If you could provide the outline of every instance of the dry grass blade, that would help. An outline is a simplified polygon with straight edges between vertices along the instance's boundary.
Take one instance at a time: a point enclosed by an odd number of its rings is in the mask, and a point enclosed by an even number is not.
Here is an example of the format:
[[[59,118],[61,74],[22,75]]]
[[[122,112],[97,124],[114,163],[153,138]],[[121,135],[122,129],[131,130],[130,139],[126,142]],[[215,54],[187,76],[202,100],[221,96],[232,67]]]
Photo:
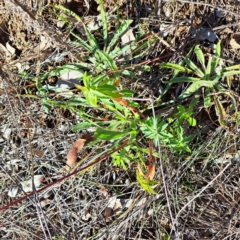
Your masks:
[[[193,53],[187,55],[192,46],[199,45],[206,60],[210,56],[214,57],[214,47],[217,39],[221,39],[222,53],[218,56],[224,67],[229,68],[239,62],[240,52],[238,34],[239,2],[234,0],[222,1],[189,1],[185,0],[127,1],[102,1],[109,20],[102,31],[97,1],[52,0],[44,1],[2,0],[0,4],[1,14],[0,35],[0,216],[0,239],[40,239],[67,239],[95,240],[104,239],[147,239],[151,240],[160,239],[239,239],[240,200],[239,173],[240,152],[238,91],[239,87],[238,76],[229,76],[227,92],[233,92],[237,102],[232,110],[229,96],[224,90],[218,100],[212,101],[207,114],[204,109],[202,98],[193,108],[196,127],[184,126],[188,122],[183,120],[183,130],[188,136],[194,133],[195,137],[190,144],[191,154],[175,153],[159,138],[155,147],[149,144],[147,137],[140,132],[129,131],[130,140],[105,140],[100,144],[96,144],[86,137],[92,134],[92,126],[112,128],[112,132],[131,129],[131,125],[136,124],[136,130],[147,117],[153,117],[156,123],[158,118],[168,122],[176,122],[175,114],[180,103],[188,110],[190,99],[179,102],[174,101],[189,86],[184,83],[175,83],[166,90],[166,84],[173,76],[172,70],[159,67],[163,60],[176,65],[180,63],[186,55],[199,67]],[[53,70],[63,66],[79,64],[97,79],[99,72],[108,76],[108,84],[113,84],[117,90],[122,91],[124,97],[114,98],[114,94],[104,99],[109,108],[99,104],[97,108],[87,106],[80,89],[71,89],[71,99],[64,98],[65,92],[54,93],[59,75],[41,78]],[[65,8],[82,17],[88,26],[95,26],[90,30],[100,48],[111,43],[110,48],[116,58],[116,69],[102,68],[81,46],[76,44],[74,35],[87,42],[86,34],[82,32],[78,21],[53,5],[64,5]],[[121,38],[114,37],[117,30],[122,23],[122,19],[127,19],[132,23],[127,26],[126,33],[134,33],[129,51],[120,51],[122,47]],[[136,175],[136,168],[143,179],[152,183],[156,195],[150,195],[140,188]],[[216,41],[199,40],[197,34],[202,34],[201,27],[215,34]],[[112,153],[125,160],[128,165],[127,171],[112,164]],[[221,79],[213,88],[220,89],[226,87],[225,79]],[[80,124],[87,126],[75,132],[71,127]],[[43,97],[49,108],[48,115],[44,110],[42,103]],[[121,75],[124,70],[132,71],[132,75]],[[64,169],[64,175],[59,176],[59,169]],[[21,189],[21,182],[30,187]],[[119,77],[114,80],[113,73],[119,73]],[[123,119],[126,127],[120,129]],[[225,128],[219,128],[221,120]],[[133,91],[136,98],[130,98]],[[34,181],[37,175],[40,181]],[[107,35],[104,42],[101,38]],[[112,113],[110,108],[117,110]],[[124,148],[125,156],[121,155]],[[135,115],[138,121],[133,121]],[[133,148],[128,148],[131,142]],[[93,91],[98,90],[100,84]],[[159,126],[152,126],[154,130]],[[78,154],[81,158],[78,162]]]

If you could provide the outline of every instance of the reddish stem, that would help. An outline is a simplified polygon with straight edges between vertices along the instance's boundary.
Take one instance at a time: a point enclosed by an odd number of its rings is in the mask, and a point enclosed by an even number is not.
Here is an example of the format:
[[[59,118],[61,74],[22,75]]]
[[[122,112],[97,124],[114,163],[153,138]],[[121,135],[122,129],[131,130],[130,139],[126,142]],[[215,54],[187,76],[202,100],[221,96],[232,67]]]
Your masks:
[[[53,182],[38,190],[35,192],[39,193],[56,184],[78,173],[100,162],[106,158],[110,156],[115,152],[119,151],[121,149],[127,145],[127,141],[124,143],[118,148],[98,159],[97,159],[93,162],[84,167],[80,168],[79,170],[75,170],[75,171]],[[33,195],[33,191],[32,193],[27,194],[24,196],[15,200],[4,206],[0,207],[0,211],[3,210],[8,209],[8,208],[21,202],[27,198],[32,196]]]
[[[152,149],[153,148],[152,145],[152,139],[149,139],[149,153],[148,168],[148,172],[149,172],[153,164],[153,160]]]

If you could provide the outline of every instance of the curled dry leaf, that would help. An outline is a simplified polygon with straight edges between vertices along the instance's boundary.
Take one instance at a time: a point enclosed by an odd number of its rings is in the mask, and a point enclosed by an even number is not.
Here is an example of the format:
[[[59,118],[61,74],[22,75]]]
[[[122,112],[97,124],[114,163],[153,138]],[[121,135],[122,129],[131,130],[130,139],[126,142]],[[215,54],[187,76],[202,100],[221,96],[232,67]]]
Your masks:
[[[121,214],[123,207],[123,203],[122,205],[121,199],[116,199],[116,202],[113,209],[114,210],[114,214],[116,215]]]
[[[153,166],[149,167],[148,174],[147,173],[148,180],[153,180],[153,179],[155,175],[155,165],[151,165]]]
[[[142,118],[145,118],[145,116],[137,109],[129,105],[127,101],[125,99],[121,98],[112,98],[113,100],[117,102],[123,106],[124,106],[128,108],[133,112],[135,112],[139,114]]]
[[[67,155],[67,160],[66,164],[68,164],[64,167],[67,168],[72,167],[75,163],[77,159],[77,155],[82,149],[85,144],[86,140],[87,139],[78,139],[78,140],[74,142],[74,143],[70,149]]]
[[[32,183],[32,179],[27,180],[20,183],[22,186],[22,190],[25,192],[32,192],[33,188],[33,183],[34,181],[34,186],[35,186],[37,190],[41,184],[44,180],[44,176],[42,175],[34,175],[33,177],[33,181]],[[18,191],[18,186],[14,186],[10,188],[8,192],[8,196],[13,197],[15,197],[17,195]]]
[[[13,56],[15,54],[16,50],[16,49],[12,47],[9,43],[8,41],[6,44],[6,48],[11,55]]]
[[[42,207],[43,207],[50,203],[52,201],[49,199],[44,199],[46,200],[42,200],[39,205]]]
[[[230,39],[230,44],[233,49],[239,49],[240,47],[240,33],[235,33],[234,35],[233,33],[231,40]]]
[[[25,192],[32,192],[33,187],[32,180],[32,179],[29,179],[29,180],[21,182],[22,188]],[[34,185],[37,189],[39,187],[44,180],[44,176],[42,175],[34,175],[33,180],[34,181]]]
[[[33,52],[39,53],[37,52],[48,50],[46,49],[50,48],[51,44],[50,45],[49,39],[48,39],[42,35],[40,37],[40,44],[34,48],[33,47]]]
[[[7,42],[6,44],[6,48],[3,44],[0,44],[0,46],[3,52],[4,51],[6,55],[7,56],[11,56],[12,57],[15,53],[16,50]]]
[[[82,217],[82,220],[87,221],[89,221],[92,216],[89,211],[88,209],[87,212],[86,210]]]
[[[226,121],[227,115],[223,106],[218,96],[214,96],[215,107],[216,113],[218,117],[219,123],[224,126],[225,124],[226,126]]]
[[[18,191],[18,187],[16,186],[14,186],[10,188],[8,192],[8,196],[13,197],[15,197],[16,196]]]
[[[153,179],[155,175],[155,165],[152,165],[148,167],[148,170],[147,175],[143,173],[140,163],[138,163],[138,171],[140,175],[144,177],[144,178],[149,180],[153,180]]]
[[[105,214],[106,222],[110,222],[111,221],[111,217],[114,213],[113,214],[113,209],[116,202],[117,197],[116,199],[116,197],[112,197],[111,199],[110,197],[107,207],[105,209]]]
[[[87,136],[84,137],[86,138],[78,139],[78,140],[74,142],[67,155],[67,159],[66,166],[64,168],[65,170],[69,170],[69,168],[73,166],[75,163],[77,159],[77,154],[81,151],[84,146],[86,142],[91,140],[94,138]]]
[[[129,30],[125,32],[123,36],[121,38],[121,42],[123,46],[124,46],[131,43],[131,42],[135,40],[135,37],[133,33],[133,29],[129,29]]]
[[[104,186],[100,184],[98,184],[101,190],[103,191],[104,197],[108,198],[109,194],[108,195],[108,191],[105,186]]]

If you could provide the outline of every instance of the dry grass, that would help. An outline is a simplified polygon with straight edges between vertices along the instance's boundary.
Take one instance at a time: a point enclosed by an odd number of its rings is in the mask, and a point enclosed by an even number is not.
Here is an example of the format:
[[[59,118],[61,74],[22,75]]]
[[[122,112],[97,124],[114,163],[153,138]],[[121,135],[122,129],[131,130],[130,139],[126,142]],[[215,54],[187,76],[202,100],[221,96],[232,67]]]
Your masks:
[[[135,176],[134,165],[127,171],[112,166],[109,157],[87,172],[76,175],[38,194],[34,189],[32,196],[0,212],[0,239],[165,239],[238,239],[240,234],[239,197],[239,148],[238,125],[234,124],[227,130],[217,128],[216,124],[211,122],[206,112],[202,111],[196,116],[201,125],[209,126],[204,134],[199,127],[196,131],[196,143],[192,145],[193,153],[189,156],[177,156],[159,147],[163,159],[156,159],[156,179],[162,179],[161,183],[156,187],[157,195],[149,195],[139,188]],[[48,65],[55,66],[70,62],[78,61],[81,49],[77,49],[67,43],[68,35],[57,27],[56,20],[51,13],[43,9],[44,5],[61,4],[61,1],[30,1],[27,6],[24,1],[3,0],[0,7],[2,21],[0,30],[1,44],[8,42],[17,50],[14,56],[6,56],[3,50],[0,59],[0,128],[12,131],[8,140],[1,136],[0,149],[1,172],[0,177],[0,205],[4,206],[25,194],[19,189],[17,197],[13,198],[8,196],[9,189],[36,175],[44,175],[45,181],[41,186],[45,186],[59,178],[59,170],[65,165],[67,153],[72,144],[82,133],[73,133],[71,128],[79,120],[72,111],[52,107],[50,115],[44,112],[39,100],[29,97],[22,97],[30,89],[33,93],[37,89],[27,87],[30,83],[19,76],[13,65],[17,62],[30,66],[29,70],[33,75],[37,74],[39,61],[41,62],[41,73],[46,72]],[[197,42],[197,38],[192,38],[190,33],[192,28],[205,24],[214,29],[218,37],[223,39],[224,52],[223,59],[239,63],[239,49],[232,49],[229,45],[229,36],[238,30],[239,4],[234,1],[220,1],[199,1],[191,5],[188,1],[129,1],[121,6],[119,10],[130,18],[134,18],[136,26],[145,28],[147,36],[151,37],[160,32],[159,23],[169,24],[170,34],[156,42],[143,58],[133,63],[156,58],[160,56],[167,56],[164,60],[179,62],[180,57],[187,53],[188,49]],[[140,75],[137,83],[128,81],[124,84],[138,92],[138,97],[147,98],[150,93],[156,99],[164,86],[163,81],[170,77],[169,71],[160,71],[152,62],[152,72]],[[87,6],[80,8],[79,1],[72,1],[69,7],[82,9],[82,14],[93,15],[97,13],[96,5],[93,1]],[[109,149],[109,144],[98,148],[97,146],[85,147],[79,157],[82,158],[94,151],[93,157]],[[49,42],[48,50],[41,52],[35,52],[40,41],[40,36],[44,36]],[[222,18],[216,22],[210,18],[214,9],[224,10]],[[114,210],[115,203],[114,196],[121,201],[121,211]],[[172,90],[171,95],[181,90],[179,86]],[[238,94],[239,83],[235,83],[235,93]],[[39,17],[33,13],[34,7],[39,13]],[[202,45],[207,49],[209,44],[205,41]],[[109,0],[108,9],[113,9]],[[227,33],[227,28],[231,28],[232,33]],[[92,160],[88,159],[86,165]]]

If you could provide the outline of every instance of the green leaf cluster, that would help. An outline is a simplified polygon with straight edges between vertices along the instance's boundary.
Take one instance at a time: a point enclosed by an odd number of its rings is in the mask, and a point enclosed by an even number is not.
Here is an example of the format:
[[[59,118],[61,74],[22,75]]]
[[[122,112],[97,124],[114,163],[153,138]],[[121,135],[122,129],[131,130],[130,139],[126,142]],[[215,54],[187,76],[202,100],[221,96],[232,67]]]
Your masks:
[[[158,144],[158,139],[161,144],[162,144],[173,150],[175,152],[189,152],[191,151],[189,147],[188,148],[188,144],[193,138],[193,136],[187,136],[189,137],[184,136],[183,131],[183,129],[180,124],[183,120],[183,116],[179,114],[179,121],[175,122],[175,124],[171,124],[165,121],[166,120],[161,120],[159,116],[155,119],[152,117],[147,117],[147,118],[143,123],[142,121],[140,129],[146,138],[154,139],[153,140],[153,141],[156,147]],[[188,116],[188,120],[192,117]]]
[[[68,9],[64,7],[59,5],[54,5],[55,9],[61,10],[68,14],[72,15],[78,21],[82,24],[87,37],[87,42],[80,37],[71,30],[70,34],[75,37],[77,41],[72,41],[71,43],[76,45],[80,45],[82,47],[90,53],[90,55],[85,57],[85,59],[92,63],[95,68],[99,71],[106,70],[116,70],[118,69],[117,65],[115,61],[116,58],[130,50],[131,45],[129,44],[121,48],[117,47],[116,45],[119,39],[127,30],[132,22],[132,20],[124,20],[118,28],[117,28],[113,37],[112,36],[109,42],[108,25],[108,21],[106,12],[104,8],[104,5],[102,0],[99,1],[100,6],[100,10],[102,23],[102,27],[103,47],[104,48],[100,47],[99,41],[94,36],[88,29],[85,24],[80,17]],[[119,73],[114,73],[114,77],[119,77]]]
[[[221,58],[221,40],[216,44],[216,48],[213,56],[208,56],[208,62],[205,56],[199,45],[197,45],[191,49],[187,55],[183,59],[179,64],[175,64],[166,62],[160,64],[160,67],[165,68],[169,68],[174,70],[173,76],[167,84],[167,86],[164,91],[163,95],[167,92],[172,84],[177,83],[189,83],[187,89],[183,93],[178,96],[177,100],[181,100],[190,96],[195,93],[200,89],[204,87],[206,88],[205,92],[204,101],[205,107],[210,106],[211,100],[211,94],[216,88],[218,92],[223,92],[224,90],[220,83],[220,79],[227,78],[228,82],[228,85],[230,85],[229,77],[233,75],[240,74],[240,64],[228,67],[224,67]],[[190,58],[191,52],[194,52],[197,59],[197,64],[194,63]],[[180,71],[186,75],[177,77]],[[196,65],[200,64],[200,66]]]
[[[150,194],[157,194],[155,190],[154,192],[154,188],[155,186],[158,182],[154,180],[150,180],[143,178],[145,177],[141,175],[139,171],[137,171],[136,174],[137,181],[138,181],[140,185],[144,190]]]

